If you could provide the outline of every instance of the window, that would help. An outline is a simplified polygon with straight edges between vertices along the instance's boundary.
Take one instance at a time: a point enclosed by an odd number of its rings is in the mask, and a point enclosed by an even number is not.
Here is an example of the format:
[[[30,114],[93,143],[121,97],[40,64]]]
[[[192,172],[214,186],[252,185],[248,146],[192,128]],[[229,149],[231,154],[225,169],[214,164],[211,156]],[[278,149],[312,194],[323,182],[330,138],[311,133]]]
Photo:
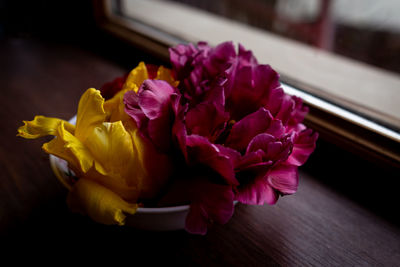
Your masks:
[[[400,163],[400,94],[399,60],[395,59],[400,49],[396,43],[389,41],[383,42],[381,37],[374,41],[376,48],[385,45],[390,61],[376,60],[364,51],[366,37],[355,37],[354,32],[362,36],[377,31],[387,31],[389,40],[400,42],[399,32],[400,23],[394,12],[397,1],[367,1],[291,0],[250,1],[226,0],[217,2],[209,0],[198,1],[182,0],[169,1],[153,0],[105,0],[99,12],[99,22],[107,30],[163,57],[167,57],[167,47],[182,42],[196,42],[204,39],[212,45],[228,40],[242,43],[247,48],[252,50],[260,62],[267,63],[274,67],[281,75],[284,89],[289,93],[301,96],[312,109],[306,121],[327,137],[356,148],[363,153],[372,154],[391,162]],[[345,41],[352,38],[356,39],[356,46],[352,40]],[[351,30],[359,26],[362,30]],[[357,8],[360,12],[354,13]]]

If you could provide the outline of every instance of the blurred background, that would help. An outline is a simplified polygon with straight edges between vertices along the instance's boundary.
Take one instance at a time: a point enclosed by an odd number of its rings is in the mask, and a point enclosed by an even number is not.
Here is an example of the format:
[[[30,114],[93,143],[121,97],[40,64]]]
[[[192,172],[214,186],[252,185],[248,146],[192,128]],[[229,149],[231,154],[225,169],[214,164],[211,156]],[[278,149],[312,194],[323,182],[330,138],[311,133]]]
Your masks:
[[[25,0],[0,0],[0,48],[24,41],[32,44],[36,41],[42,41],[56,44],[69,45],[76,48],[84,50],[116,63],[122,67],[129,69],[133,67],[132,62],[138,62],[138,60],[145,60],[154,63],[159,61],[149,54],[137,49],[132,49],[132,45],[115,38],[96,25],[94,5],[101,5],[101,1],[83,0],[60,1],[42,0],[33,1]]]
[[[400,9],[400,1],[394,0],[308,0],[249,0],[245,1],[235,0],[171,0],[175,2],[179,2],[211,12],[288,38],[341,55],[365,62],[369,64],[395,72],[400,73],[400,17],[398,13]]]
[[[249,0],[245,1],[235,0],[171,0],[171,2],[177,2],[194,7],[243,23],[316,47],[357,60],[394,72],[400,73],[400,17],[397,13],[400,9],[400,1],[394,0],[300,0]],[[16,0],[0,0],[0,37],[11,36],[36,36],[73,42],[77,40],[89,40],[98,37],[99,32],[95,26],[94,16],[92,8],[93,1],[86,0],[58,1],[40,0],[36,1]],[[116,5],[122,1],[115,0]]]

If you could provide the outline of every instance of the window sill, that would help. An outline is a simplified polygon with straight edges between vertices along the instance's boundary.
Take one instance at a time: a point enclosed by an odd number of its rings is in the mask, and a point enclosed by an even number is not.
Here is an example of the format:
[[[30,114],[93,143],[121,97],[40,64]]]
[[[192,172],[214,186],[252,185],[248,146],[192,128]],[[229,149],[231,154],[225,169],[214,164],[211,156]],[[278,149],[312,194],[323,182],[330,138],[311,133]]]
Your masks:
[[[400,85],[400,78],[388,72],[337,56],[237,23],[203,12],[174,3],[161,1],[130,1],[124,8],[125,17],[113,12],[112,1],[104,0],[102,5],[95,5],[98,24],[105,30],[121,38],[129,41],[140,48],[155,55],[166,61],[168,57],[168,47],[181,42],[195,42],[206,39],[211,45],[227,40],[240,40],[248,48],[252,49],[260,62],[270,63],[280,74],[283,86],[287,93],[300,96],[311,109],[305,123],[320,132],[326,139],[357,152],[373,161],[378,160],[393,166],[400,166],[400,133],[396,130],[400,125],[400,94],[396,93]],[[293,87],[286,83],[298,85]],[[391,125],[386,127],[381,125]]]

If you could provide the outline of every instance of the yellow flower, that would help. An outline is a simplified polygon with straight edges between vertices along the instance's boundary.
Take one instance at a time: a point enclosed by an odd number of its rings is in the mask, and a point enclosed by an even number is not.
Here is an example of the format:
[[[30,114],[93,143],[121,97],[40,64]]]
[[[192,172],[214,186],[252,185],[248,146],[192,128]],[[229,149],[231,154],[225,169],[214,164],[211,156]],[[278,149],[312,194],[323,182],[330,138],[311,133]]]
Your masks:
[[[28,139],[33,139],[48,135],[56,136],[53,140],[43,145],[43,150],[67,161],[69,166],[79,178],[70,191],[67,202],[71,210],[87,214],[95,221],[106,224],[124,224],[126,214],[132,214],[136,213],[138,197],[149,198],[154,197],[167,180],[169,171],[169,158],[165,155],[159,154],[148,140],[141,137],[135,124],[124,111],[123,96],[128,90],[137,91],[143,81],[149,77],[144,63],[140,63],[129,75],[121,91],[116,94],[113,98],[105,102],[99,91],[92,88],[88,89],[82,96],[78,106],[76,126],[60,119],[41,116],[36,116],[33,121],[24,121],[24,125],[18,129],[18,135]],[[165,79],[169,82],[174,83],[169,70],[160,67],[157,77]],[[151,166],[154,161],[162,168],[156,171]],[[163,177],[155,177],[163,173]]]

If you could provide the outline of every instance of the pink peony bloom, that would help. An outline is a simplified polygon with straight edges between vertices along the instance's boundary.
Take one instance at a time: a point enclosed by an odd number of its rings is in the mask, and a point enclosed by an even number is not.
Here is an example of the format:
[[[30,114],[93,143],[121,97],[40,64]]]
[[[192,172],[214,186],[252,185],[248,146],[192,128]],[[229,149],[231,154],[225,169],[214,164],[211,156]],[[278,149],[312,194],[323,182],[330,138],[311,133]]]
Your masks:
[[[302,123],[308,110],[304,107],[300,98],[285,94],[279,83],[279,75],[268,65],[259,64],[251,52],[239,45],[238,53],[231,42],[225,42],[213,48],[201,41],[197,46],[191,45],[179,45],[170,49],[170,58],[174,75],[179,82],[178,88],[174,88],[166,82],[151,80],[145,81],[137,93],[129,91],[124,98],[126,111],[136,122],[142,133],[146,136],[161,150],[181,155],[184,161],[181,169],[189,170],[184,175],[186,180],[194,176],[199,177],[199,173],[191,173],[192,169],[205,171],[202,180],[188,196],[191,207],[186,223],[187,230],[193,233],[205,234],[211,222],[226,223],[233,214],[233,200],[248,204],[275,204],[279,196],[296,193],[298,183],[297,167],[304,164],[314,149],[318,134],[306,128]]]

